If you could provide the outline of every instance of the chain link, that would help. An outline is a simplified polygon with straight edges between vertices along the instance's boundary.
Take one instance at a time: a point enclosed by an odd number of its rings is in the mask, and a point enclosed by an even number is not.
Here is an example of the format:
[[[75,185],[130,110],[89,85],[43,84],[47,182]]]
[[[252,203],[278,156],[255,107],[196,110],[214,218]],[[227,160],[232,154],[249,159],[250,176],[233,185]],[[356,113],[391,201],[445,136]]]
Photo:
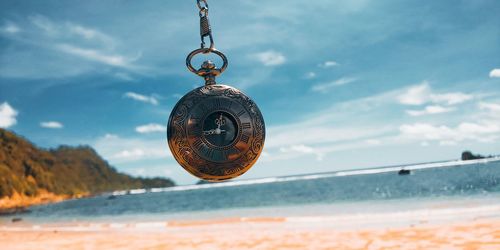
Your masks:
[[[211,27],[208,16],[208,13],[209,9],[208,4],[206,0],[197,0],[197,5],[199,9],[200,23],[200,30],[201,44],[201,48],[205,48],[205,37],[209,37],[210,44],[209,49],[214,49],[215,45],[213,39]]]
[[[205,85],[211,85],[215,84],[215,78],[223,72],[224,72],[228,65],[228,61],[226,56],[221,52],[215,49],[215,45],[213,40],[211,27],[209,22],[208,13],[209,8],[208,7],[207,0],[197,0],[197,5],[199,9],[200,23],[201,48],[194,50],[187,56],[186,61],[186,65],[189,70],[205,79]],[[202,65],[200,69],[195,69],[191,62],[194,56],[198,54],[207,54],[212,53],[222,58],[223,64],[220,68],[216,67],[214,63],[209,60],[205,61]],[[205,37],[209,37],[210,45],[207,49],[205,46]]]
[[[208,4],[206,0],[197,0],[197,5],[200,10],[205,9],[209,10],[208,9]]]

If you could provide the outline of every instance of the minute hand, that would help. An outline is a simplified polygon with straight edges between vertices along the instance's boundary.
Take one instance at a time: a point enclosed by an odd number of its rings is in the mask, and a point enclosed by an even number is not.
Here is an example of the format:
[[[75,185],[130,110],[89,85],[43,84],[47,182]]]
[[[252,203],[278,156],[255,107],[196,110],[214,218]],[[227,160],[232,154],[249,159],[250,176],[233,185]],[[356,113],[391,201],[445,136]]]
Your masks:
[[[223,133],[227,132],[225,130],[215,129],[210,129],[212,130],[204,131],[203,130],[203,135],[221,134],[221,133],[225,132]]]

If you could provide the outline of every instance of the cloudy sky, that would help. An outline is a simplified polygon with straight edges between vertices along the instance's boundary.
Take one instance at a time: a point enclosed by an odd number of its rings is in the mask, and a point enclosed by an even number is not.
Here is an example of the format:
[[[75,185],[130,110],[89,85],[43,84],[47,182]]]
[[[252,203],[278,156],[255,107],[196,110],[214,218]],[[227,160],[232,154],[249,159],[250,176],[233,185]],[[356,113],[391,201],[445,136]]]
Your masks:
[[[250,1],[209,0],[211,21],[217,48],[227,55],[230,65],[218,81],[241,89],[255,100],[263,113],[268,128],[265,149],[259,161],[243,178],[298,174],[440,160],[455,159],[466,149],[485,154],[500,154],[500,3],[495,0],[460,1],[374,1],[368,0]],[[199,47],[199,19],[195,1],[34,1],[0,1],[0,127],[7,128],[46,148],[64,144],[74,145],[89,144],[119,170],[133,175],[170,177],[179,183],[191,183],[196,180],[176,164],[167,147],[165,127],[170,111],[181,96],[204,82],[186,70],[184,63],[185,57],[190,51]]]

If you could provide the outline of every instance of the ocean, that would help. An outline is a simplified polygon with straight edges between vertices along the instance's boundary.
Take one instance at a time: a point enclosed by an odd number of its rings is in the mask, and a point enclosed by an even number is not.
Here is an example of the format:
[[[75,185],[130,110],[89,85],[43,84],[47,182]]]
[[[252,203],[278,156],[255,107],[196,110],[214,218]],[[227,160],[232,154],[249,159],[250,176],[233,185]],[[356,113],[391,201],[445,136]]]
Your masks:
[[[229,182],[140,190],[119,191],[101,196],[64,201],[60,203],[31,207],[28,213],[0,217],[0,222],[8,222],[14,217],[22,217],[23,222],[34,224],[40,223],[77,222],[135,222],[173,220],[195,220],[215,218],[264,216],[268,217],[289,216],[301,216],[369,214],[389,211],[394,212],[417,211],[424,208],[440,206],[445,199],[447,204],[480,202],[484,204],[498,203],[500,196],[500,158],[465,161],[453,161],[411,165],[293,176],[233,181]],[[410,171],[403,175],[398,172],[403,168]]]

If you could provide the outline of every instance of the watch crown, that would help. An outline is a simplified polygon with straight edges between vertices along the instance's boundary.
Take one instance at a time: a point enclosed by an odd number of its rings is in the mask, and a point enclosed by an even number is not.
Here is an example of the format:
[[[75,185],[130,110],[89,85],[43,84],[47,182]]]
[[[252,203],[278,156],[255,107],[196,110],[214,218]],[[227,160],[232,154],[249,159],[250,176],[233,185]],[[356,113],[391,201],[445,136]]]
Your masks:
[[[216,68],[215,64],[212,61],[208,60],[206,61],[204,61],[201,66],[201,68],[207,70],[211,70]]]
[[[220,75],[221,72],[212,61],[208,60],[202,63],[201,67],[197,72],[198,75],[204,77],[205,81],[205,85],[212,85],[216,84],[215,79],[216,76]]]

